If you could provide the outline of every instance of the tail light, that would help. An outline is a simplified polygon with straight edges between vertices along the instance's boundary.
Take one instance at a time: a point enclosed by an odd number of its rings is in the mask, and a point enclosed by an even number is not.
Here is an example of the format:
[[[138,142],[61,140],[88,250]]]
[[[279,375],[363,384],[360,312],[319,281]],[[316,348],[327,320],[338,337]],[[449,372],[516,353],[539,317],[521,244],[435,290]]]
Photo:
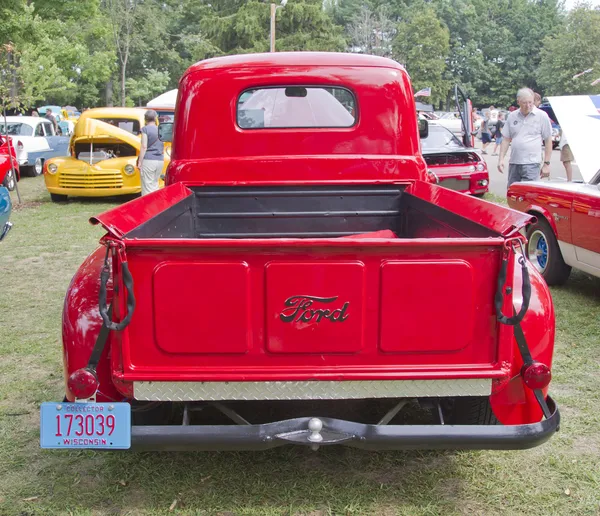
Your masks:
[[[87,368],[82,368],[73,372],[69,377],[67,382],[67,386],[70,392],[78,399],[87,399],[92,397],[96,392],[99,386],[99,381],[95,372]]]
[[[521,373],[524,382],[526,386],[533,390],[542,389],[548,386],[551,380],[551,372],[548,366],[540,362],[535,362],[523,366]]]
[[[20,150],[22,150],[24,147],[22,142],[18,140],[17,143],[17,148]]]

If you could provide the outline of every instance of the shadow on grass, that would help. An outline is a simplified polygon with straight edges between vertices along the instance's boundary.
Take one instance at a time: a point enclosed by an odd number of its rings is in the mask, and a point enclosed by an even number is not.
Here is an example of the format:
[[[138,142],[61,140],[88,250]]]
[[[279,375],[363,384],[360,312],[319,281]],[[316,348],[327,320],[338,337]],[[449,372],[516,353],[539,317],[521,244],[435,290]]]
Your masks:
[[[592,302],[600,302],[600,277],[595,277],[581,271],[573,269],[566,283],[562,286],[552,287],[552,292],[558,292],[571,294],[580,297],[582,296]]]
[[[52,485],[53,500],[58,510],[66,510],[73,507],[100,508],[110,511],[114,506],[126,511],[165,510],[176,498],[180,506],[191,510],[240,512],[250,509],[262,514],[304,512],[321,509],[335,514],[358,513],[372,514],[386,507],[403,507],[419,514],[435,508],[435,512],[458,510],[455,505],[460,498],[461,482],[456,476],[454,466],[457,452],[370,452],[340,447],[326,447],[316,452],[301,447],[285,447],[264,452],[154,453],[134,453],[94,454],[97,459],[95,472],[80,470],[78,488],[73,490],[72,477],[66,484],[64,472],[56,474],[54,470],[44,471],[44,476]]]

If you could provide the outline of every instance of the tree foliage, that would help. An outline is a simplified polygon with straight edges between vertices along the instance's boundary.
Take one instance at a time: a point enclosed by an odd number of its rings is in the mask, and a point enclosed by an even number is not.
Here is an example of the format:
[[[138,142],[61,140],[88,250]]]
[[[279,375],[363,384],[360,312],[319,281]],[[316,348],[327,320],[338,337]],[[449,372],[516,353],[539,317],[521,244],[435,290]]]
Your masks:
[[[545,95],[594,92],[587,75],[573,81],[573,75],[592,66],[599,74],[600,12],[584,4],[567,14],[563,10],[561,0],[310,0],[289,0],[286,6],[276,10],[276,51],[316,50],[361,52],[390,57],[405,64],[416,89],[431,86],[434,103],[449,105],[453,83],[459,83],[473,98],[475,105],[510,105],[518,88],[526,85]],[[118,103],[142,105],[161,92],[174,87],[186,68],[197,61],[219,55],[269,51],[270,0],[35,0],[1,0],[0,5],[0,45],[10,43],[14,49],[16,82],[21,106],[29,107],[39,103],[72,104],[82,107]]]
[[[541,55],[541,64],[537,71],[539,81],[547,91],[551,91],[555,95],[600,94],[600,85],[590,86],[591,81],[600,77],[600,10],[593,10],[586,6],[580,6],[569,13],[564,31],[549,36],[545,39]],[[592,73],[573,78],[576,74],[592,68]]]
[[[438,101],[445,100],[451,85],[444,77],[444,73],[449,51],[449,30],[439,19],[432,7],[424,3],[416,3],[407,10],[405,17],[399,24],[393,43],[393,53],[396,60],[405,65],[410,74],[415,91],[425,87],[432,87],[432,101]]]

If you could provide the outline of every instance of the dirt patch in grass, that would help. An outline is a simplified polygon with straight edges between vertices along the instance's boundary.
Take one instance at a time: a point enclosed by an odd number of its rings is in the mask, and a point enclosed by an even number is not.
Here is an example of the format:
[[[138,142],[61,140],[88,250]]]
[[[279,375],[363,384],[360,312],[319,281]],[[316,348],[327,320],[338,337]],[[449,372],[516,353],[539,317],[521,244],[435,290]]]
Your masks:
[[[44,203],[37,201],[29,201],[31,202],[27,202],[17,203],[13,204],[13,210],[17,212],[25,210],[39,208]]]

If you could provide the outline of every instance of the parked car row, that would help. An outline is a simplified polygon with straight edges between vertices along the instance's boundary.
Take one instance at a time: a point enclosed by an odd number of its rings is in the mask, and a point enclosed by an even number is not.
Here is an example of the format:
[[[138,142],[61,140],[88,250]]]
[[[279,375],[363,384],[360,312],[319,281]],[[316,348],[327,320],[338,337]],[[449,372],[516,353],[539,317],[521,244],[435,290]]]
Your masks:
[[[140,172],[136,165],[141,145],[141,129],[144,125],[144,114],[146,110],[142,108],[99,108],[87,110],[81,114],[67,150],[58,157],[48,160],[44,166],[44,175],[46,186],[53,202],[65,202],[69,196],[99,197],[137,194],[141,192],[141,181]],[[170,160],[166,159],[164,171]]]
[[[57,136],[53,123],[46,118],[29,116],[8,116],[5,123],[3,119],[0,120],[0,133],[8,135],[15,149],[18,163],[29,175],[38,176],[42,174],[44,162],[53,157],[66,155],[69,143],[69,136]]]

